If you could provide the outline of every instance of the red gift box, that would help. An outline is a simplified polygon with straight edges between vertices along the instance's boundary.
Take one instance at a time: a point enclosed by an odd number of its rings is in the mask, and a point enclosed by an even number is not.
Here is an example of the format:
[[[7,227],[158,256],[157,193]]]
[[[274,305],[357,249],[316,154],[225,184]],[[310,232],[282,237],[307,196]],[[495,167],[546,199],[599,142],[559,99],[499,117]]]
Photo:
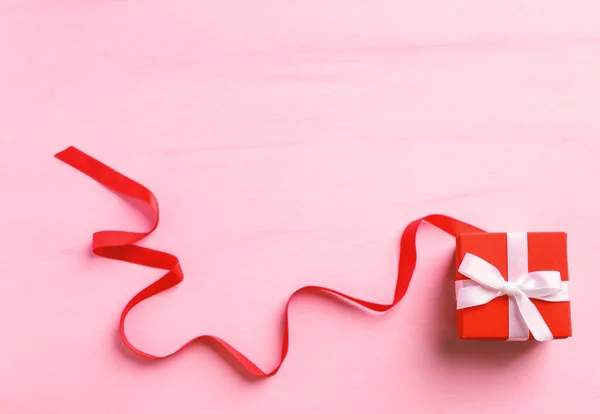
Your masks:
[[[559,272],[562,299],[558,301],[548,301],[533,297],[522,299],[534,304],[546,325],[551,335],[548,339],[559,339],[571,337],[570,303],[568,299],[568,287],[567,238],[565,233],[546,232],[542,233],[479,233],[461,234],[456,239],[456,269],[457,301],[460,289],[478,284],[460,272],[461,265],[465,265],[467,261],[474,258],[484,264],[483,260],[495,268],[506,282],[514,282],[526,272],[552,273],[557,277]],[[530,340],[534,338],[518,309],[515,300],[518,296],[512,296],[501,289],[496,296],[488,292],[487,286],[483,286],[483,293],[492,295],[492,299],[486,303],[457,310],[457,324],[459,337],[465,339]]]

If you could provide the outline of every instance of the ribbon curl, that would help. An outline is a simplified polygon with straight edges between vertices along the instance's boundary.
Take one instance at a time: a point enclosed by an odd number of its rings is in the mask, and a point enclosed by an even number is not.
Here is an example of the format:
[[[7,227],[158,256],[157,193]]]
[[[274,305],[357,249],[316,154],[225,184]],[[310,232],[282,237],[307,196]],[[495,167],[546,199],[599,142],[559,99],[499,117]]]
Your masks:
[[[93,234],[92,249],[94,254],[102,257],[168,271],[165,275],[139,292],[127,303],[122,312],[119,323],[120,338],[130,351],[142,357],[155,360],[167,358],[181,352],[195,341],[205,341],[213,345],[240,366],[250,377],[261,378],[273,376],[279,371],[288,353],[289,347],[289,321],[288,317],[291,300],[300,293],[313,292],[323,292],[342,298],[376,312],[386,312],[400,302],[406,293],[417,263],[416,236],[420,224],[425,221],[455,237],[461,233],[480,233],[484,231],[462,221],[443,215],[434,214],[423,217],[412,222],[404,229],[400,243],[400,251],[397,278],[393,301],[389,304],[380,304],[356,298],[326,287],[314,286],[305,286],[295,291],[289,298],[285,307],[285,317],[280,361],[272,371],[264,371],[227,342],[213,335],[200,335],[190,340],[172,353],[160,356],[147,353],[133,345],[128,339],[125,329],[125,321],[129,312],[139,303],[180,283],[184,277],[178,258],[172,254],[140,246],[134,244],[153,232],[159,224],[159,208],[157,199],[150,190],[74,147],[70,147],[54,155],[56,158],[85,174],[114,192],[141,202],[151,208],[156,217],[150,230],[141,233],[125,231],[100,231]]]

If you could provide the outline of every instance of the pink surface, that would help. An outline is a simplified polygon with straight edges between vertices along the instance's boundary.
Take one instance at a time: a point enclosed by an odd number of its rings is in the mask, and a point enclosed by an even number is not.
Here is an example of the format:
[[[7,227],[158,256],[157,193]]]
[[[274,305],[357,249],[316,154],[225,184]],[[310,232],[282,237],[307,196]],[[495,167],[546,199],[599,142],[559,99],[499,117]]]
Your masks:
[[[600,8],[596,1],[507,1],[490,7],[489,2],[386,1],[87,1],[4,0],[0,5],[0,232],[0,275],[0,413],[37,413],[398,413],[532,412],[561,413],[583,403],[600,404],[600,359],[597,355],[600,277],[598,187],[600,144]],[[292,304],[291,354],[278,375],[267,381],[247,382],[208,349],[200,346],[158,365],[136,360],[123,350],[116,336],[117,318],[128,298],[159,275],[151,270],[90,256],[91,232],[107,228],[143,229],[145,222],[130,206],[79,173],[54,160],[51,155],[72,143],[150,187],[160,199],[163,219],[158,231],[143,244],[178,254],[187,277],[181,286],[136,308],[128,324],[134,342],[150,352],[167,352],[202,331],[221,335],[266,369],[275,364],[279,347],[282,306],[288,295],[303,284],[322,284],[371,301],[391,301],[400,231],[410,220],[432,212],[446,213],[493,231],[568,231],[574,338],[547,344],[469,343],[456,340],[451,275],[453,239],[426,225],[419,235],[420,262],[407,298],[389,314],[379,316],[320,297],[303,297]]]

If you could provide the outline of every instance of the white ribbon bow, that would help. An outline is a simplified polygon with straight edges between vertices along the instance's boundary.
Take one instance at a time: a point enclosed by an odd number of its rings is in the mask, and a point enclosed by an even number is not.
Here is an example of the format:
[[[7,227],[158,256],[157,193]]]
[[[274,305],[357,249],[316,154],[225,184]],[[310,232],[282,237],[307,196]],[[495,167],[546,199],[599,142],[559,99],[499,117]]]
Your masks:
[[[463,281],[458,291],[457,304],[458,309],[483,305],[500,296],[507,295],[509,299],[515,301],[520,314],[523,320],[535,339],[539,341],[545,341],[553,339],[553,335],[537,308],[532,302],[530,298],[554,302],[568,301],[568,282],[561,282],[560,271],[538,271],[521,275],[516,282],[507,282],[496,267],[484,260],[468,252],[462,261],[458,271],[472,281]]]

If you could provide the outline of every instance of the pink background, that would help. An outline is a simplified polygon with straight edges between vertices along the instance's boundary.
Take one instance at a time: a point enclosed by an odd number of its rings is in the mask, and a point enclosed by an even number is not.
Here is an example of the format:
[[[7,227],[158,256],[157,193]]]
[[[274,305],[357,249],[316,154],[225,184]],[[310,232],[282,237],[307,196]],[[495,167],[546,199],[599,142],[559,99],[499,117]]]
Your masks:
[[[531,412],[562,413],[584,403],[595,407],[600,403],[599,296],[600,8],[597,1],[342,1],[246,1],[148,0],[144,1],[4,0],[0,2],[0,250],[0,412],[8,414],[193,413],[399,413]],[[407,298],[395,309],[382,317],[320,297],[303,296],[292,304],[291,354],[278,375],[267,381],[246,381],[206,347],[200,346],[158,365],[137,360],[122,349],[115,332],[118,315],[129,297],[159,276],[160,272],[90,256],[91,232],[109,228],[143,229],[147,223],[129,205],[51,156],[72,144],[147,185],[160,198],[163,220],[157,232],[143,244],[178,254],[187,277],[182,285],[134,310],[129,324],[132,340],[147,351],[168,352],[199,332],[221,335],[266,369],[275,366],[279,349],[281,308],[290,292],[305,284],[322,284],[371,301],[390,302],[393,291],[399,235],[408,221],[431,212],[446,213],[493,231],[552,230],[569,232],[574,338],[547,344],[473,343],[456,341],[451,274],[453,239],[428,225],[419,234],[420,262]]]

